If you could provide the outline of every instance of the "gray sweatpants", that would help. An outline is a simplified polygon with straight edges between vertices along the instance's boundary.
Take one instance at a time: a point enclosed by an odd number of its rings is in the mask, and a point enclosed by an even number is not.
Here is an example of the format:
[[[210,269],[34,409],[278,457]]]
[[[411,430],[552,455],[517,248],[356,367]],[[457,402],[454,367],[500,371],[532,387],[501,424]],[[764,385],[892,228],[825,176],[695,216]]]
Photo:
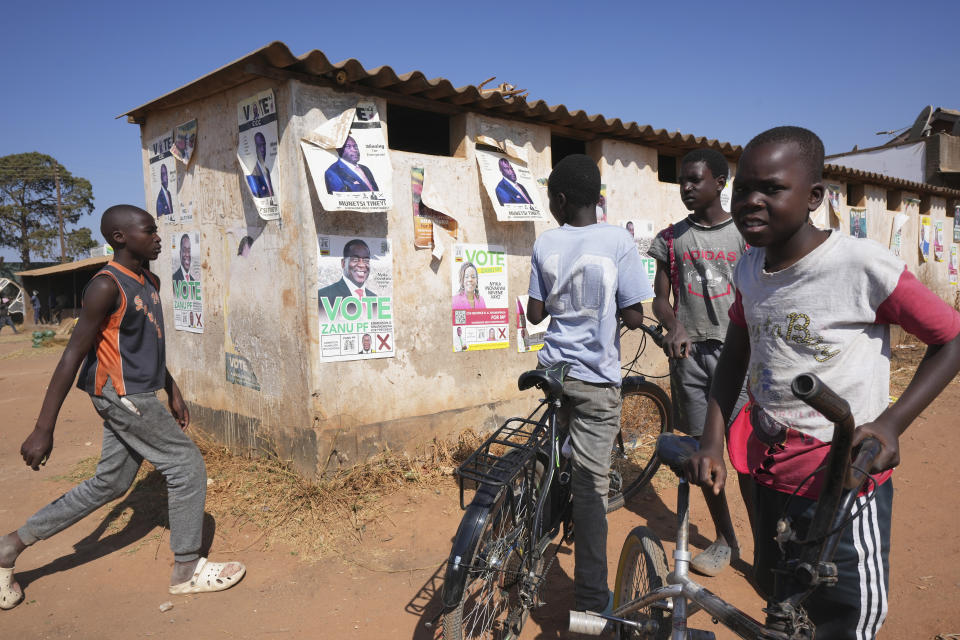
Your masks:
[[[198,558],[201,545],[206,486],[206,470],[202,455],[191,439],[187,437],[171,414],[154,393],[131,394],[120,398],[109,381],[99,396],[90,396],[94,406],[104,421],[102,454],[94,475],[38,511],[17,532],[26,545],[48,538],[70,526],[105,504],[123,495],[132,484],[143,460],[149,460],[161,473],[167,482],[170,535],[170,545],[177,562],[188,562]]]
[[[572,447],[571,461],[572,465],[571,490],[573,500],[572,515],[575,534],[574,552],[575,556],[574,580],[576,609],[602,612],[608,604],[607,566],[606,555],[607,531],[606,508],[611,452],[620,424],[621,398],[619,386],[594,384],[568,378],[564,383],[564,394],[558,420],[569,429]]]

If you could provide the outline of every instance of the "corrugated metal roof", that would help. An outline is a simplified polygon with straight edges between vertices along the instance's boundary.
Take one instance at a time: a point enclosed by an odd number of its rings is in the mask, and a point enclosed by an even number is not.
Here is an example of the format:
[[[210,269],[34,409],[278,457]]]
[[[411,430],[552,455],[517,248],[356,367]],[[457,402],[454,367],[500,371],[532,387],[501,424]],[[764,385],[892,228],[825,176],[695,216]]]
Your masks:
[[[18,272],[16,275],[29,277],[49,275],[57,273],[96,268],[110,261],[113,256],[97,256],[81,260],[47,267]]]
[[[937,186],[926,183],[921,183],[852,168],[835,164],[824,164],[824,176],[856,182],[867,182],[884,186],[892,187],[917,193],[937,195],[949,199],[960,200],[960,190]]]
[[[742,148],[732,144],[689,134],[656,129],[651,126],[588,114],[581,110],[571,111],[564,105],[551,106],[540,100],[529,102],[520,97],[505,97],[496,92],[482,91],[472,85],[457,88],[444,78],[428,79],[420,70],[397,75],[390,66],[381,66],[367,71],[355,58],[332,64],[320,50],[314,50],[299,57],[294,56],[283,42],[274,42],[187,84],[124,114],[131,123],[143,123],[147,114],[152,111],[171,108],[211,96],[255,78],[266,76],[281,80],[293,78],[316,83],[337,85],[361,93],[425,101],[452,111],[475,111],[498,117],[525,120],[581,132],[588,138],[599,136],[623,139],[682,151],[702,147],[713,148],[729,156],[737,156]]]

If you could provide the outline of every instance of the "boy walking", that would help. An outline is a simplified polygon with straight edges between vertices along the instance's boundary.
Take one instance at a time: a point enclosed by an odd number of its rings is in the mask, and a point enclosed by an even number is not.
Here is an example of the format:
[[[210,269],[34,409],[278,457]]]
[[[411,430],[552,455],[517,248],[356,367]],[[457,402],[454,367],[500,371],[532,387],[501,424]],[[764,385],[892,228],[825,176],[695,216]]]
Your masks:
[[[620,359],[617,310],[628,328],[637,328],[643,321],[641,301],[653,296],[633,240],[622,228],[596,222],[596,207],[600,194],[600,174],[595,162],[583,154],[565,156],[548,177],[549,210],[561,226],[541,234],[534,244],[526,318],[535,324],[552,317],[538,356],[540,365],[548,367],[563,361],[572,364],[564,388],[560,418],[569,430],[572,452],[572,517],[576,533],[575,552],[575,609],[604,612],[610,604],[606,556],[607,523],[605,514],[610,454],[620,421]]]
[[[789,512],[798,531],[807,530],[821,482],[803,483],[823,462],[833,435],[833,424],[795,398],[788,387],[797,373],[812,371],[849,403],[857,425],[855,444],[872,435],[883,445],[871,469],[877,482],[875,499],[859,498],[834,556],[839,575],[838,585],[819,589],[804,603],[819,638],[874,638],[887,614],[888,560],[893,487],[889,476],[899,461],[898,439],[908,426],[960,370],[960,315],[915,279],[902,262],[877,243],[814,228],[808,216],[823,201],[823,144],[815,134],[799,127],[779,127],[757,135],[743,151],[731,200],[735,223],[752,248],[736,267],[737,300],[730,312],[731,322],[715,378],[701,450],[686,466],[688,479],[720,492],[726,479],[722,455],[724,427],[745,376],[751,397],[750,432],[745,442],[730,442],[731,450],[745,447],[746,463],[756,489],[755,568],[758,586],[773,599],[773,570],[780,555],[775,539],[775,523],[792,492],[797,491]],[[929,345],[925,357],[899,401],[889,406],[889,327],[896,323]]]
[[[77,387],[89,393],[95,408],[104,421],[102,456],[95,475],[37,512],[20,528],[0,538],[0,609],[11,609],[23,599],[22,591],[12,577],[16,557],[28,546],[54,535],[128,490],[145,458],[163,474],[168,486],[170,541],[175,560],[169,592],[175,594],[221,591],[239,582],[246,570],[239,562],[213,563],[200,556],[206,482],[205,462],[195,444],[183,433],[189,424],[189,413],[179,390],[165,365],[164,327],[159,294],[159,279],[142,265],[157,258],[162,248],[155,221],[147,211],[128,205],[109,207],[101,220],[101,232],[115,250],[114,259],[95,275],[85,289],[80,318],[53,375],[34,429],[19,449],[26,464],[36,471],[50,456],[53,446],[53,434],[59,411],[83,360]],[[155,395],[158,389],[165,388],[171,409],[169,413]]]
[[[728,325],[728,311],[734,300],[733,269],[747,247],[731,216],[721,206],[720,196],[728,177],[728,164],[723,155],[711,148],[689,152],[681,161],[680,189],[682,201],[691,214],[685,219],[662,230],[654,240],[648,252],[657,262],[653,311],[666,330],[664,350],[669,359],[671,388],[676,426],[680,431],[697,438],[702,435],[710,389]],[[702,574],[714,577],[725,568],[739,551],[725,495],[704,490],[704,496],[716,530],[716,540],[705,550],[692,559],[689,567]],[[734,416],[746,400],[746,393],[742,393]]]

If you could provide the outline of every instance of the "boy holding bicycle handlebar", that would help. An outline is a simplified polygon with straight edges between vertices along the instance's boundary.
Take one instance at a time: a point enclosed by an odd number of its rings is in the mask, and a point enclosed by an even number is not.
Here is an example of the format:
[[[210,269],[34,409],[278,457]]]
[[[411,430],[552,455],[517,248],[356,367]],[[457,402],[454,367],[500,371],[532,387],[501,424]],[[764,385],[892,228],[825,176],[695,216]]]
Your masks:
[[[702,434],[710,389],[729,321],[727,313],[735,298],[732,276],[736,264],[747,247],[729,214],[722,208],[720,196],[728,178],[729,168],[725,157],[713,149],[699,149],[686,154],[681,161],[680,190],[683,203],[691,213],[687,218],[662,230],[655,238],[647,252],[657,260],[653,311],[667,331],[663,348],[669,359],[671,391],[676,428],[698,439]],[[702,575],[715,576],[727,567],[739,550],[725,495],[704,490],[704,497],[716,529],[716,538],[706,549],[691,560],[690,567]],[[746,402],[746,394],[742,392],[737,409]],[[745,502],[749,504],[749,494],[744,494]]]
[[[737,227],[751,247],[735,269],[737,299],[730,311],[731,321],[713,384],[701,449],[686,465],[687,480],[721,492],[726,476],[722,453],[725,421],[729,418],[742,383],[747,378],[751,402],[748,433],[731,432],[729,446],[735,466],[751,475],[755,486],[754,567],[758,585],[768,598],[775,599],[773,573],[781,553],[775,540],[777,519],[787,513],[800,540],[804,537],[823,480],[814,473],[823,464],[833,433],[833,424],[792,395],[789,384],[797,373],[812,372],[849,402],[857,427],[854,445],[871,436],[883,445],[870,471],[876,474],[874,494],[859,497],[836,550],[837,585],[819,589],[804,603],[819,638],[873,638],[879,630],[887,611],[889,537],[893,490],[890,475],[899,461],[898,437],[960,370],[960,315],[916,279],[900,260],[876,243],[812,227],[808,214],[820,206],[825,192],[821,179],[824,155],[822,141],[810,131],[797,127],[776,127],[753,138],[743,151],[735,180],[731,207]],[[889,406],[889,327],[895,323],[930,345],[910,384],[896,403]]]
[[[569,432],[572,450],[571,467],[572,518],[575,532],[575,608],[584,611],[604,612],[610,603],[607,581],[606,544],[607,537],[606,504],[609,482],[610,451],[620,427],[621,375],[617,311],[628,328],[636,329],[644,322],[641,301],[654,296],[632,239],[622,228],[596,222],[595,210],[600,194],[600,174],[595,162],[583,154],[574,154],[561,159],[548,178],[549,209],[561,227],[544,232],[536,240],[532,254],[527,319],[536,324],[551,316],[543,347],[538,353],[539,364],[549,367],[563,361],[571,364],[557,421]]]

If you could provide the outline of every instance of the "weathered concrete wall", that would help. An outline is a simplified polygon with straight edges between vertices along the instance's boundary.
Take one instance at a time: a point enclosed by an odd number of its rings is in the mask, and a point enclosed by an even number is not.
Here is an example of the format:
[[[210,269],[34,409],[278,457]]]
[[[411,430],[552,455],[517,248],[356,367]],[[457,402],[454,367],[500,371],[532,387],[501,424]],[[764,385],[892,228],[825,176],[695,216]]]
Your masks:
[[[479,134],[525,147],[534,177],[546,177],[551,169],[550,128],[466,113],[454,116],[454,158],[391,151],[394,207],[388,214],[323,211],[300,149],[300,138],[363,96],[294,81],[278,82],[264,78],[171,110],[153,112],[142,126],[145,194],[150,201],[147,142],[192,117],[198,119],[198,143],[190,169],[178,172],[180,197],[195,200],[194,222],[179,224],[160,221],[165,249],[153,268],[167,284],[173,271],[170,239],[186,231],[200,231],[202,286],[206,323],[202,335],[173,330],[172,287],[164,286],[169,365],[191,405],[195,421],[234,448],[273,450],[310,476],[351,464],[385,448],[414,450],[434,437],[446,437],[467,428],[485,431],[533,406],[537,393],[517,391],[516,376],[537,364],[535,354],[517,354],[514,312],[510,311],[510,349],[454,353],[450,341],[450,246],[440,262],[427,249],[414,249],[410,169],[423,166],[456,211],[460,224],[458,242],[503,245],[507,251],[509,300],[527,291],[530,253],[536,236],[556,223],[500,223],[482,186],[471,141]],[[318,272],[317,234],[389,237],[393,243],[395,358],[332,363],[319,363]],[[587,153],[597,160],[607,191],[608,221],[651,220],[657,230],[688,215],[679,198],[679,185],[658,182],[656,149],[614,140],[588,142]],[[279,177],[282,219],[268,222],[259,219],[248,194],[237,159],[237,102],[267,88],[274,89],[278,111],[279,155],[274,174]],[[946,298],[946,262],[917,266],[916,235],[918,221],[911,219],[904,230],[904,259]],[[886,245],[893,213],[885,210],[885,190],[867,186],[869,236]],[[258,390],[230,383],[225,379],[225,352],[246,357],[261,386]],[[665,358],[651,345],[638,369],[653,376],[666,374]],[[930,200],[930,215],[949,223],[942,198]],[[238,241],[247,234],[255,239],[248,257],[237,256]],[[625,361],[637,350],[639,331],[623,342]],[[193,194],[181,190],[185,172],[193,175]],[[840,221],[842,233],[849,233],[849,218]],[[386,116],[386,101],[376,100],[382,116]]]

